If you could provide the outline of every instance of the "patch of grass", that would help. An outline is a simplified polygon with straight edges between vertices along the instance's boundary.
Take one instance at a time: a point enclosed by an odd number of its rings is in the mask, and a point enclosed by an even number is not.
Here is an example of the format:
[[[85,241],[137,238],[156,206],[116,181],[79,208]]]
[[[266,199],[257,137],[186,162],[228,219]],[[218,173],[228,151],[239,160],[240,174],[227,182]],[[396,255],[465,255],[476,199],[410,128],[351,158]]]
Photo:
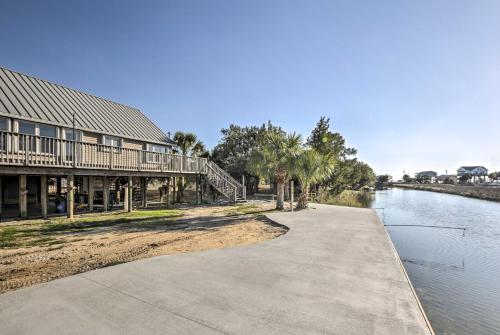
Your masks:
[[[110,227],[116,225],[121,225],[125,227],[130,227],[130,225],[141,227],[141,226],[146,227],[146,224],[150,225],[153,223],[158,224],[162,224],[165,220],[169,220],[183,216],[182,211],[177,209],[166,209],[162,210],[141,210],[130,213],[116,213],[112,214],[95,216],[84,216],[72,220],[67,218],[61,219],[62,218],[51,220],[38,229],[43,234],[49,234],[57,232],[74,232],[90,230],[98,228]]]
[[[370,193],[363,191],[358,191],[346,190],[336,196],[332,197],[328,197],[325,202],[325,203],[333,205],[364,208],[369,207],[372,200],[372,197]]]
[[[174,217],[182,216],[183,213],[182,210],[176,209],[161,209],[159,210],[137,210],[133,212],[130,213],[126,213],[125,216],[130,218],[145,217],[163,217],[167,216]]]
[[[0,248],[9,248],[39,246],[49,246],[62,244],[68,242],[55,237],[60,235],[98,232],[108,228],[121,229],[149,229],[164,225],[173,219],[183,216],[183,211],[176,209],[164,209],[160,210],[141,210],[130,213],[106,213],[83,215],[74,219],[60,218],[53,218],[48,220],[24,221],[17,224],[0,229]]]
[[[233,207],[224,211],[225,216],[235,216],[253,214],[257,214],[268,211],[267,209],[263,209],[261,208],[255,204],[241,204],[234,207]]]
[[[51,246],[53,245],[66,243],[66,242],[61,240],[57,240],[53,238],[49,237],[43,237],[41,238],[33,239],[26,242],[26,246]]]
[[[7,227],[0,230],[0,248],[8,248],[13,247],[17,245],[17,237],[16,239],[17,228],[15,227]]]

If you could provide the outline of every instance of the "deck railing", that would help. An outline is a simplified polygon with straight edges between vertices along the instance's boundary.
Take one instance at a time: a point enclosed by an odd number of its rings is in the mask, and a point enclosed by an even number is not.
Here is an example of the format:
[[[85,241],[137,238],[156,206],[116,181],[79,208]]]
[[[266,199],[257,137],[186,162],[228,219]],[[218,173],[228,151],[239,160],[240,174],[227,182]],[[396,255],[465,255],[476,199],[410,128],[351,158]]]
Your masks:
[[[0,131],[0,165],[76,168],[85,169],[98,169],[132,171],[163,172],[192,173],[205,174],[207,170],[207,158],[190,157],[176,154],[155,152],[76,141],[47,137],[21,134],[10,132]]]

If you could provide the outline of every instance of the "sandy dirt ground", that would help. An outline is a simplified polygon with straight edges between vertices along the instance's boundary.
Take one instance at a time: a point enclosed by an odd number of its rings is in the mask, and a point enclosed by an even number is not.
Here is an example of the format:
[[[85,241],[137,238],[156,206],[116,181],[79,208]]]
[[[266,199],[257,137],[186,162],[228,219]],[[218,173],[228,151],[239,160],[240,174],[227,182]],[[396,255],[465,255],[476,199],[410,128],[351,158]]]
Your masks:
[[[125,213],[83,215],[71,222],[67,219],[27,221],[14,222],[1,227],[13,236],[0,249],[0,293],[103,267],[154,256],[199,251],[216,248],[225,248],[256,243],[278,237],[286,232],[285,228],[273,224],[263,218],[262,213],[272,210],[274,204],[262,202],[255,204],[189,207],[170,210],[153,209],[134,212],[132,217]]]

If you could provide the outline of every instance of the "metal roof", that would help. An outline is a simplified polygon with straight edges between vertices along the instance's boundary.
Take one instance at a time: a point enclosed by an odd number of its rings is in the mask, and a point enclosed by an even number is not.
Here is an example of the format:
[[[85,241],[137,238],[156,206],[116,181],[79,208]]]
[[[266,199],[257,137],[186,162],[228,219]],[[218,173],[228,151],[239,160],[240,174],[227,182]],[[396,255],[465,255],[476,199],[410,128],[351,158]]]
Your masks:
[[[483,166],[462,166],[458,169],[463,169],[469,171],[471,171],[477,168],[481,168],[486,170],[488,169]]]
[[[46,81],[0,67],[0,115],[72,128],[74,115],[76,129],[112,135],[149,142],[174,144],[162,131],[138,109],[127,106]]]

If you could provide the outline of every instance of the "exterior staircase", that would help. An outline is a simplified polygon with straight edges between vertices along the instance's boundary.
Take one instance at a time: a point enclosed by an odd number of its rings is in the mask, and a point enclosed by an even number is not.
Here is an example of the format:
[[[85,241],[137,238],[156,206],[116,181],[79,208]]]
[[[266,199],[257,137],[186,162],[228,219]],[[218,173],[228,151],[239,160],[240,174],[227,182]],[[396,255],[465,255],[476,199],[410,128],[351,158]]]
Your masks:
[[[230,200],[234,202],[239,202],[246,201],[246,193],[245,186],[240,183],[217,165],[215,163],[208,161],[207,164],[207,171],[206,176],[207,180],[215,189],[221,193]]]

